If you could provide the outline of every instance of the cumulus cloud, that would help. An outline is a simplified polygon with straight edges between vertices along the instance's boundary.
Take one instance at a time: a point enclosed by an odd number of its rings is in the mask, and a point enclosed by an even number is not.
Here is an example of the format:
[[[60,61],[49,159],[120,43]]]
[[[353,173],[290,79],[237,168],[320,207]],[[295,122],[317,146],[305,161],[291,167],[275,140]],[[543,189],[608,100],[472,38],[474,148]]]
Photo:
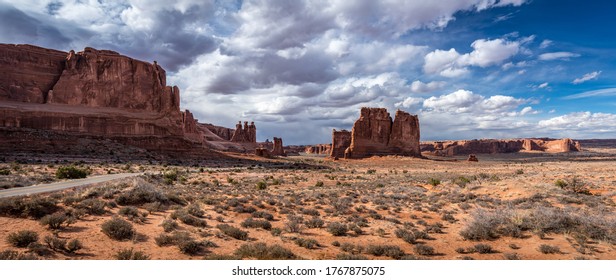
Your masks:
[[[598,78],[598,77],[601,73],[601,71],[593,71],[595,72],[588,73],[583,75],[582,77],[574,79],[572,82],[574,84],[580,84],[590,80],[594,80]]]
[[[396,107],[410,108],[423,103],[424,99],[423,98],[413,97],[408,97],[403,100],[403,101],[396,103],[395,104]]]
[[[455,113],[470,113],[474,114],[501,113],[510,111],[516,108],[522,104],[529,102],[523,99],[518,99],[511,96],[496,95],[488,97],[473,93],[472,91],[466,90],[457,90],[455,92],[437,97],[430,97],[423,102],[423,107],[427,110],[431,111]]]
[[[453,48],[447,51],[441,50],[435,50],[427,54],[425,57],[424,71],[429,74],[439,74],[446,77],[457,77],[468,73],[468,66],[488,67],[489,66],[502,64],[506,60],[518,53],[520,49],[520,42],[510,41],[501,39],[488,40],[484,39],[475,40],[471,45],[473,51],[466,54],[460,54]]]
[[[539,55],[539,60],[549,61],[550,60],[567,60],[571,58],[579,57],[580,55],[575,53],[567,52],[553,52],[549,53],[544,53]]]
[[[435,91],[443,88],[446,84],[445,82],[441,81],[434,81],[426,83],[425,83],[418,80],[412,82],[411,87],[411,91],[414,93],[426,93]]]
[[[559,133],[575,134],[567,137],[581,137],[596,136],[602,134],[610,133],[613,134],[616,129],[616,115],[609,113],[592,113],[587,111],[585,112],[575,112],[541,121],[538,122],[538,128],[549,130]]]

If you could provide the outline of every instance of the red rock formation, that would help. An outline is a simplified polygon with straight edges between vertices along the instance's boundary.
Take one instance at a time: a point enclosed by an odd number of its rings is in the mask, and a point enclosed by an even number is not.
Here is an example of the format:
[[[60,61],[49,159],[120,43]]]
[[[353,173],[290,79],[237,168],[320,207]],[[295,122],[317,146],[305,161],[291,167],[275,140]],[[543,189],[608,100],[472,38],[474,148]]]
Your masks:
[[[236,123],[236,128],[231,138],[232,143],[233,142],[246,143],[256,143],[256,127],[252,121],[250,125],[245,120],[243,128],[240,120],[237,125]]]
[[[306,146],[304,152],[308,154],[325,154],[329,155],[331,152],[331,144],[318,144],[316,145],[310,146]]]
[[[68,53],[38,47],[29,45],[22,45],[0,44],[0,101],[10,101],[40,103],[46,102],[48,92],[53,88],[62,73],[65,63],[65,59]]]
[[[402,111],[396,111],[396,120],[392,122],[392,120],[386,109],[382,108],[362,108],[360,117],[354,124],[351,135],[351,143],[345,152],[345,158],[362,158],[377,155],[395,155],[414,156],[421,157],[419,142],[419,124],[417,116],[414,116]]]
[[[351,142],[351,132],[346,130],[338,131],[334,129],[332,133],[332,141],[331,148],[330,157],[335,158],[340,158],[344,157],[344,153],[346,149],[350,146]]]
[[[273,148],[270,154],[276,156],[286,156],[286,154],[283,148],[282,139],[280,138],[274,137],[273,140],[274,140],[273,144]]]
[[[259,157],[268,158],[272,158],[272,156],[269,151],[265,148],[256,148],[255,151],[255,155]]]
[[[581,147],[580,143],[567,138],[559,140],[543,138],[539,139],[530,138],[532,139],[502,139],[504,140],[494,139],[468,140],[458,141],[431,142],[422,144],[422,151],[430,153],[439,156],[449,156],[473,154],[484,154],[511,153],[523,151],[537,151],[554,153],[565,152],[580,151]]]
[[[219,139],[207,139],[206,137],[206,140],[217,140],[230,141],[232,136],[234,132],[234,130],[226,127],[218,126],[211,124],[208,123],[204,124],[200,124],[198,125],[208,130],[217,136],[218,136]]]
[[[152,64],[123,56],[115,52],[88,48],[81,52],[72,51],[68,53],[25,45],[14,45],[0,44],[0,120],[0,128],[10,130],[9,136],[21,135],[18,130],[32,129],[61,134],[74,142],[83,137],[94,137],[91,139],[108,139],[154,151],[163,151],[188,153],[192,155],[203,155],[206,150],[206,131],[209,138],[217,136],[201,126],[189,111],[182,112],[179,108],[179,88],[166,86],[166,73],[156,62]],[[247,140],[256,141],[256,128],[252,123],[247,130]]]

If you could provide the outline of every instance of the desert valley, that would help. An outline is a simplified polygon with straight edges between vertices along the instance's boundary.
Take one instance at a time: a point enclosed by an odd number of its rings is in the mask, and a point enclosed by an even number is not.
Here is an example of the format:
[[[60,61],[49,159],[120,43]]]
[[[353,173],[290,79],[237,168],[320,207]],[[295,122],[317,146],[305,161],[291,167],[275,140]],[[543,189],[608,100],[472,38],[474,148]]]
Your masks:
[[[214,120],[197,121],[189,110],[180,110],[181,88],[166,85],[166,72],[159,64],[136,60],[113,51],[86,48],[82,51],[63,52],[30,45],[0,44],[0,189],[0,259],[361,259],[496,259],[500,260],[573,259],[616,259],[616,140],[600,140],[535,138],[422,141],[418,116],[399,110],[390,114],[385,108],[361,108],[353,127],[333,129],[331,143],[285,146],[279,135],[268,135],[268,141],[257,142],[258,121],[242,120],[233,128],[218,126]],[[31,186],[133,172],[125,178],[96,183],[86,181],[78,186],[50,192],[30,193]]]

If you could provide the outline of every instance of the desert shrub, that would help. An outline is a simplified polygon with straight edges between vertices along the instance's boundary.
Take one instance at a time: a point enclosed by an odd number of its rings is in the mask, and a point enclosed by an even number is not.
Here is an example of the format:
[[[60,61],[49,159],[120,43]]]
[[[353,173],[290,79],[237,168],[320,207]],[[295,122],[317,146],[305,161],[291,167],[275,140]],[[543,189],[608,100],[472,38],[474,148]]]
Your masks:
[[[36,255],[29,253],[21,253],[16,251],[10,250],[7,250],[0,252],[0,260],[38,260],[38,258]]]
[[[521,258],[519,254],[515,253],[507,253],[503,254],[503,256],[505,260],[521,260]]]
[[[328,232],[329,232],[334,236],[343,236],[347,234],[348,229],[346,225],[338,222],[333,222],[328,224]]]
[[[107,221],[102,224],[102,231],[108,236],[113,239],[118,240],[125,240],[133,238],[135,236],[136,232],[131,223],[122,219],[118,217],[113,217],[112,219]]]
[[[324,222],[321,218],[317,217],[314,217],[309,220],[307,220],[303,223],[309,228],[319,228],[323,227],[324,223]]]
[[[522,231],[528,229],[529,221],[527,217],[521,216],[515,212],[507,209],[503,209],[498,211],[489,212],[481,209],[474,212],[471,216],[474,219],[460,231],[460,235],[467,240],[488,240],[496,238],[502,235],[514,237],[518,238],[522,237]]]
[[[0,171],[0,175],[10,175],[10,173],[11,173],[9,169],[3,168],[1,168]]]
[[[83,245],[81,241],[77,239],[71,239],[66,245],[66,251],[70,253],[74,253],[79,250],[83,248]]]
[[[259,190],[265,190],[267,187],[267,183],[264,181],[259,181],[256,185],[256,189]]]
[[[120,205],[142,205],[146,203],[159,202],[163,204],[169,203],[171,201],[170,197],[163,193],[157,189],[152,185],[146,182],[141,179],[137,179],[135,182],[136,186],[122,193],[117,197],[116,196],[115,202]],[[182,204],[181,202],[176,204]]]
[[[67,240],[58,238],[59,237],[51,236],[47,236],[44,238],[44,242],[48,245],[47,246],[54,251],[62,251],[66,250]]]
[[[244,231],[240,229],[227,224],[220,224],[216,226],[220,231],[226,235],[234,238],[240,240],[247,240],[248,238],[248,232]]]
[[[436,254],[435,253],[435,251],[433,247],[423,244],[416,244],[413,249],[414,249],[415,253],[419,254],[417,255],[422,255],[427,256]]]
[[[457,221],[455,217],[451,214],[449,213],[445,213],[447,214],[443,214],[441,217],[442,220],[447,221],[451,223],[455,223]]]
[[[191,240],[184,242],[180,242],[178,243],[178,247],[181,252],[186,254],[193,255],[200,253],[203,249],[203,247],[202,243],[195,240]]]
[[[46,215],[52,214],[61,209],[57,205],[56,200],[46,197],[35,197],[31,198],[9,198],[0,200],[0,215],[19,217],[31,217],[37,219],[44,217]]]
[[[205,257],[204,260],[239,260],[242,259],[234,255],[215,254],[210,254]]]
[[[464,188],[467,184],[471,182],[471,180],[463,176],[457,177],[454,181],[455,184],[462,188]]]
[[[193,216],[189,214],[184,210],[176,210],[171,216],[172,219],[177,219],[184,223],[185,224],[197,227],[204,227],[208,226],[206,221]]]
[[[246,219],[241,223],[242,228],[243,227],[248,228],[261,228],[267,230],[271,230],[272,226],[270,222],[266,220],[256,220],[251,217],[250,217]]]
[[[487,244],[481,243],[477,244],[476,243],[473,247],[475,251],[481,254],[488,254],[493,253],[495,252],[491,246]]]
[[[322,181],[317,181],[315,184],[316,187],[323,187],[324,186],[324,182]]]
[[[411,232],[407,230],[398,228],[400,229],[396,229],[394,233],[395,233],[396,237],[400,238],[406,242],[410,244],[415,244],[417,239],[415,235]]]
[[[133,206],[126,206],[119,209],[118,214],[122,215],[126,217],[130,220],[132,221],[141,223],[145,221],[145,216],[141,214],[137,208]],[[148,213],[144,213],[142,214],[146,214]]]
[[[46,226],[50,229],[59,229],[63,228],[65,223],[67,222],[68,218],[64,213],[56,212],[58,213],[50,214],[52,215],[47,215],[41,218],[40,223],[41,225]]]
[[[285,224],[285,230],[290,233],[301,233],[303,229],[302,221],[303,221],[302,217],[291,215],[290,215],[286,218],[288,219],[286,223]]]
[[[366,253],[376,256],[385,256],[390,257],[395,259],[399,259],[406,254],[404,252],[400,247],[393,245],[369,245],[366,249]]]
[[[283,230],[279,228],[272,228],[270,231],[270,232],[272,235],[273,236],[280,236],[282,234]]]
[[[98,199],[88,199],[81,201],[79,204],[75,206],[76,208],[85,210],[88,214],[93,215],[102,215],[106,213],[105,209],[106,205],[105,201]]]
[[[86,178],[88,174],[89,173],[87,169],[78,168],[78,167],[72,165],[70,166],[62,166],[57,169],[56,174],[56,178],[61,179],[73,179]]]
[[[177,180],[178,178],[178,174],[177,170],[173,169],[174,170],[169,170],[164,172],[163,175],[163,179],[166,184],[171,184]]]
[[[27,248],[29,253],[31,253],[35,254],[39,256],[46,256],[53,255],[53,252],[46,246],[38,242],[32,242],[34,243],[30,243]]]
[[[316,209],[305,208],[301,210],[301,213],[305,215],[316,216],[320,216],[320,214],[318,210]]]
[[[175,241],[172,235],[161,233],[161,234],[154,238],[156,244],[161,247],[166,246],[174,245]]]
[[[157,202],[152,202],[143,204],[142,207],[150,213],[158,212],[164,210],[164,208],[161,202],[155,201]]]
[[[171,219],[165,219],[162,223],[161,225],[163,228],[165,232],[170,232],[178,228],[178,223],[175,221]]]
[[[441,184],[441,181],[439,179],[431,178],[428,180],[428,184],[433,185],[431,186],[436,186]]]
[[[36,232],[28,230],[21,230],[21,231],[10,233],[7,237],[7,242],[16,247],[21,248],[25,248],[31,243],[38,241],[38,235]]]
[[[262,242],[257,243],[243,244],[233,253],[240,258],[254,258],[260,260],[289,260],[298,259],[298,257],[291,251],[277,244],[270,246]]]
[[[203,211],[199,205],[200,204],[190,204],[190,205],[186,207],[186,210],[189,214],[199,218],[201,218],[204,216],[205,212],[204,209]]]
[[[544,254],[556,254],[561,252],[559,247],[545,244],[541,244],[538,248],[538,251]]]
[[[298,238],[293,241],[299,246],[302,247],[309,249],[313,249],[316,248],[320,246],[317,240],[308,238],[306,239],[302,238]]]
[[[234,210],[235,212],[240,213],[252,213],[256,212],[256,209],[254,207],[250,206],[239,205],[234,208]]]
[[[335,258],[337,260],[368,260],[368,258],[362,255],[357,254],[341,253],[339,254],[337,254]]]
[[[257,211],[252,213],[252,217],[257,218],[262,218],[267,220],[270,221],[274,220],[274,216],[271,214],[267,212],[263,211]]]
[[[142,251],[136,251],[132,248],[128,249],[123,249],[119,251],[115,254],[115,258],[118,260],[149,260],[150,256],[146,254]]]

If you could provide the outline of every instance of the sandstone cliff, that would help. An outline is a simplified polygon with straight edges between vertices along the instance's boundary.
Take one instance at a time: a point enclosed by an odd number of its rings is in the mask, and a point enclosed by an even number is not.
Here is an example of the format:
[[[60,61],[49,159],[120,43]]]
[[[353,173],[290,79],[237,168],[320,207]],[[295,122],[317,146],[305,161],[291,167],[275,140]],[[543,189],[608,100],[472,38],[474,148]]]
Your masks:
[[[564,152],[572,152],[581,151],[581,144],[568,138],[562,139],[534,138],[526,139],[490,139],[472,140],[450,141],[424,142],[421,146],[421,150],[428,153],[439,156],[453,156],[458,155],[481,154],[510,153],[525,151],[535,151],[555,153]]]
[[[111,51],[88,48],[80,52],[63,52],[27,45],[0,44],[0,128],[15,131],[21,129],[33,129],[61,133],[69,138],[92,137],[112,138],[123,143],[152,150],[175,152],[179,150],[188,151],[194,150],[193,154],[203,154],[200,150],[206,151],[210,146],[206,137],[216,138],[219,133],[225,138],[214,139],[229,142],[232,130],[214,129],[216,133],[209,131],[208,127],[199,124],[190,111],[180,111],[180,90],[176,87],[166,86],[166,71],[156,63],[149,63],[133,59]],[[256,141],[256,127],[252,123],[248,128],[246,141]],[[15,132],[6,135],[17,135]]]
[[[331,148],[330,157],[336,158],[340,158],[344,157],[345,150],[350,146],[351,142],[351,132],[346,130],[338,131],[334,129],[332,132],[332,141]]]
[[[324,154],[329,155],[331,152],[331,144],[316,144],[318,145],[307,146],[305,147],[304,152],[308,154]]]
[[[362,108],[360,117],[354,124],[351,134],[351,143],[345,152],[345,158],[362,158],[377,155],[397,155],[421,157],[419,143],[420,131],[418,117],[402,111],[396,111],[396,118],[394,122],[385,108]]]
[[[273,140],[274,140],[273,144],[273,148],[270,154],[276,156],[286,156],[286,154],[283,148],[283,143],[281,138],[274,137]]]

